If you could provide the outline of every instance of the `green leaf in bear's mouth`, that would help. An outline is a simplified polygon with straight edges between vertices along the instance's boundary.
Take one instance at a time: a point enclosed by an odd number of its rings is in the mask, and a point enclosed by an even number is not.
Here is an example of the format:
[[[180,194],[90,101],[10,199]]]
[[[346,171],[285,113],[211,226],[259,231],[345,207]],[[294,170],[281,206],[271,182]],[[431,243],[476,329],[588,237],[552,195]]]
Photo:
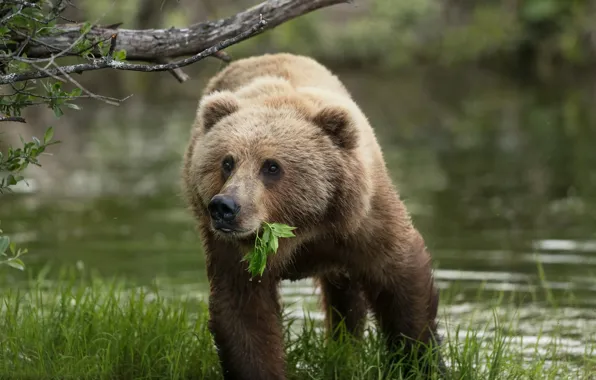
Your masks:
[[[279,237],[295,237],[295,235],[292,231],[297,228],[278,223],[270,223],[264,222],[262,237],[257,233],[254,246],[249,253],[244,256],[243,261],[248,261],[248,270],[253,277],[257,275],[262,275],[266,267],[268,255],[277,253],[279,245]]]

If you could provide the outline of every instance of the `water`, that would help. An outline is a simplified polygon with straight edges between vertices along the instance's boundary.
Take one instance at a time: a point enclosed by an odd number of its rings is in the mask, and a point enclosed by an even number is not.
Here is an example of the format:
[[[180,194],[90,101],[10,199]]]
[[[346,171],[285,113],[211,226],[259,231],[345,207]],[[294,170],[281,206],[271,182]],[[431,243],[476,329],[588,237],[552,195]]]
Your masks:
[[[512,83],[485,73],[461,72],[440,73],[422,70],[395,74],[391,79],[355,73],[340,73],[375,126],[393,177],[435,259],[437,285],[450,296],[441,308],[442,331],[454,333],[456,324],[473,322],[481,334],[488,336],[496,331],[483,327],[493,320],[494,305],[506,305],[497,309],[506,323],[513,309],[520,322],[506,333],[525,347],[524,355],[532,355],[538,339],[545,354],[554,338],[569,357],[585,355],[586,345],[596,334],[596,170],[594,92],[589,81],[569,81],[552,87]],[[155,283],[164,291],[205,299],[207,287],[203,257],[192,220],[178,193],[179,162],[196,102],[190,98],[177,103],[144,105],[136,103],[98,112],[76,136],[58,136],[76,141],[77,148],[62,148],[53,159],[55,164],[35,173],[37,182],[45,191],[32,187],[18,195],[0,198],[0,218],[3,228],[32,252],[25,258],[31,272],[49,263],[55,266],[77,263],[105,275],[125,276],[142,284]],[[301,316],[306,309],[312,317],[321,318],[316,291],[309,281],[283,284],[282,293],[290,315]],[[5,274],[12,285],[23,279],[26,275],[11,270]]]

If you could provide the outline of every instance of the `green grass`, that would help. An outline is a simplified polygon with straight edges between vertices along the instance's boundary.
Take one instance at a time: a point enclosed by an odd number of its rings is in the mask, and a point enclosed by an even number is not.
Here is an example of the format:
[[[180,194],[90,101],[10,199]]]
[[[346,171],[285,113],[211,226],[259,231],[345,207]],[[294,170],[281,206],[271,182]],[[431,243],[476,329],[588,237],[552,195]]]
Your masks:
[[[212,339],[207,329],[207,313],[205,304],[197,301],[160,295],[155,289],[134,287],[126,282],[95,277],[83,279],[73,271],[63,271],[59,282],[35,281],[25,288],[7,287],[0,296],[0,379],[222,379]],[[545,353],[536,347],[536,354],[523,360],[516,345],[506,333],[516,326],[515,312],[502,310],[483,328],[462,321],[460,326],[449,324],[444,340],[443,354],[450,367],[449,379],[593,379],[596,373],[595,347],[586,347],[585,356],[572,361],[562,358],[547,367],[548,359],[558,358],[556,344]],[[286,318],[284,323],[289,379],[380,379],[386,364],[381,342],[371,327],[368,339],[356,343],[344,338],[338,342],[327,342],[319,322],[308,318],[304,321]],[[482,339],[482,333],[495,332],[490,339]]]

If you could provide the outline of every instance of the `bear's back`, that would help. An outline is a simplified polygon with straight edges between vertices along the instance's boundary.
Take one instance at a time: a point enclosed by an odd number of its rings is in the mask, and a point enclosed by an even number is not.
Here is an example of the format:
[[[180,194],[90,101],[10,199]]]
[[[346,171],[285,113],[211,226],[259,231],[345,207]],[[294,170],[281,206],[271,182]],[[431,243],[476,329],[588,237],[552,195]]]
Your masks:
[[[212,78],[207,85],[204,91],[204,95],[217,91],[228,90],[233,92],[249,84],[256,79],[262,77],[280,77],[288,81],[294,88],[305,87],[313,87],[350,97],[349,92],[337,77],[328,69],[314,60],[308,57],[286,53],[275,53],[241,59],[234,61]]]

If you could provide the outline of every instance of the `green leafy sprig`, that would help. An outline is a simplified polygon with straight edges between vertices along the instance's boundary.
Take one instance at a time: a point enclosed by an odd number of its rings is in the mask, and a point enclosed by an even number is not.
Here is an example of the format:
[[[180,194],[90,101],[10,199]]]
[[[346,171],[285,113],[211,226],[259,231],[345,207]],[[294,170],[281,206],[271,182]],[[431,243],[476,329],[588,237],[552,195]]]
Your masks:
[[[295,237],[295,235],[292,231],[297,228],[278,223],[269,223],[265,222],[263,225],[263,233],[260,237],[258,231],[256,236],[254,246],[248,254],[242,260],[248,262],[248,270],[253,277],[257,275],[262,275],[266,267],[268,256],[277,252],[279,245],[279,238]]]
[[[46,130],[42,141],[35,137],[32,142],[26,142],[21,138],[23,144],[23,148],[15,148],[9,147],[7,154],[0,153],[0,173],[5,172],[10,173],[5,177],[0,177],[0,194],[10,191],[10,187],[16,185],[25,178],[20,173],[24,171],[30,164],[41,166],[38,160],[39,156],[44,153],[47,147],[54,144],[59,143],[59,141],[52,141],[54,131],[52,126]]]
[[[17,248],[15,243],[10,241],[10,237],[3,235],[2,229],[0,231],[0,265],[7,265],[20,270],[24,270],[25,266],[23,262],[20,258],[21,255],[27,253],[27,249]],[[11,255],[8,255],[10,251]]]

